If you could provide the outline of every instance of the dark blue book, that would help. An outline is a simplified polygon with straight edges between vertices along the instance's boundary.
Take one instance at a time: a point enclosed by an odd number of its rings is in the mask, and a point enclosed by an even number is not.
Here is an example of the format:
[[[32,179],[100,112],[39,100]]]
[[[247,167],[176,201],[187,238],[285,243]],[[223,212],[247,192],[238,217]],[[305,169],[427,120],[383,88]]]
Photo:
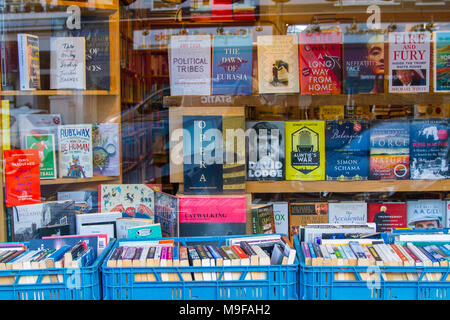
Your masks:
[[[213,75],[212,82],[212,94],[252,95],[252,35],[215,35],[213,41],[213,52],[212,71]]]
[[[369,172],[369,137],[368,122],[363,120],[328,120],[326,124],[326,180],[338,180],[342,181],[349,180],[367,180]]]
[[[417,119],[411,121],[410,154],[410,165],[411,179],[445,179],[449,178],[449,142],[448,129],[449,119]]]

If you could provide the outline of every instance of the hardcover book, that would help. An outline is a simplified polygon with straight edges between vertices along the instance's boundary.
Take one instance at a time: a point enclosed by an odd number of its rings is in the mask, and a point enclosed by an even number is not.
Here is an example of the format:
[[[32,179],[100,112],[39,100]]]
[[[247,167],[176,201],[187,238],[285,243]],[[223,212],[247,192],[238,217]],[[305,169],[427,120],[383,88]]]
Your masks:
[[[367,180],[369,172],[369,135],[368,122],[363,120],[328,120],[326,123],[326,180],[337,180],[341,181],[354,180]]]
[[[179,195],[179,225],[181,237],[190,236],[214,236],[237,235],[245,234],[246,230],[246,196],[189,196]]]
[[[285,202],[281,201],[279,202],[272,202],[275,222],[275,229],[277,234],[289,235],[289,207],[288,202]]]
[[[259,93],[299,93],[299,77],[298,54],[298,42],[296,37],[292,35],[279,35],[275,36],[271,35],[269,36],[257,36],[257,43],[258,71],[258,81]]]
[[[393,32],[389,34],[389,92],[394,93],[406,93],[429,92],[430,53],[430,42],[431,36],[429,32]]]
[[[407,204],[403,202],[395,203],[387,203],[368,203],[368,222],[372,222],[376,224],[376,232],[391,232],[392,228],[407,228]]]
[[[384,43],[385,42],[384,35],[369,33],[350,33],[346,32],[344,35],[343,53],[344,57],[344,93],[350,93],[354,94],[361,93],[384,93],[385,56]]]
[[[20,90],[35,90],[40,89],[40,74],[39,41],[39,37],[34,35],[18,33],[17,35],[18,51],[19,72],[20,80]]]
[[[85,54],[85,37],[50,37],[50,89],[77,89],[81,90],[86,89],[86,77],[85,73],[86,69],[85,63],[86,59]]]
[[[141,218],[154,220],[154,208],[155,204],[154,195],[154,190],[149,185],[143,184],[103,184],[99,186],[99,202],[100,212],[122,212],[122,216],[125,218]]]
[[[450,53],[450,32],[446,31],[437,31],[433,33],[435,37],[434,46],[434,59],[435,63],[434,74],[434,92],[450,92],[450,65],[449,61]]]
[[[292,240],[294,235],[299,234],[300,230],[300,226],[304,226],[310,224],[324,223],[328,223],[328,203],[324,202],[299,203],[295,202],[293,203],[289,203],[289,235]]]
[[[58,151],[58,125],[62,125],[61,116],[58,114],[19,114],[17,117],[17,121],[19,132],[20,145],[22,149],[26,148],[26,144],[25,137],[29,135],[40,134],[53,134],[55,138],[56,151]]]
[[[299,33],[300,49],[300,66],[301,94],[341,94],[342,65],[341,44],[341,33],[336,32],[330,33]]]
[[[235,95],[252,95],[252,35],[239,35],[235,36],[227,35],[215,35],[213,39],[212,86],[212,94]]]
[[[328,207],[329,207],[329,224],[362,224],[367,222],[367,202],[339,202],[335,203],[331,202]]]
[[[447,179],[449,176],[449,148],[448,119],[416,119],[411,121],[410,152],[410,163],[411,179]]]
[[[53,134],[38,134],[34,135],[29,135],[25,136],[26,148],[29,149],[38,149],[39,160],[40,178],[43,179],[56,179],[57,177],[56,159],[55,148],[55,140]]]
[[[120,176],[119,145],[119,124],[115,123],[102,123],[100,124],[94,124],[92,128],[93,146],[93,172],[94,176]]]
[[[59,150],[59,176],[62,178],[91,178],[93,174],[92,137],[92,124],[80,124],[78,125],[60,125],[58,128]]]
[[[5,173],[5,203],[6,207],[18,206],[35,204],[41,202],[40,177],[39,157],[38,150],[34,149],[14,149],[12,150],[4,150],[4,157],[5,163],[4,167]]]
[[[445,201],[437,200],[411,200],[407,202],[407,221],[408,227],[416,228],[421,229],[425,229],[442,228],[444,223],[445,215]]]
[[[285,132],[284,122],[280,121],[251,121],[246,123],[247,149],[247,180],[251,181],[278,180],[285,180],[285,157],[284,152],[285,142],[284,138]]]
[[[285,122],[285,136],[286,146],[285,150],[286,154],[285,158],[286,176],[286,180],[300,180],[304,181],[317,180],[325,180],[325,121],[318,120],[316,121],[291,121]]]
[[[155,205],[154,209],[155,223],[160,224],[161,231],[163,236],[168,237],[178,237],[179,231],[178,225],[178,221],[179,201],[177,197],[163,192],[155,192]]]
[[[275,221],[274,219],[273,204],[253,204],[251,209],[252,215],[252,226],[253,234],[272,234],[276,233]]]
[[[169,48],[170,92],[172,96],[185,95],[211,95],[211,39],[209,35],[186,35],[184,36],[171,36]]]
[[[381,120],[376,120],[371,122],[370,133],[370,172],[369,179],[374,180],[394,179],[398,180],[409,179],[410,175],[410,150],[409,146],[410,142],[410,125],[409,121]]]
[[[16,206],[11,208],[12,222],[12,241],[28,241],[32,239],[38,239],[40,235],[40,229],[46,227],[68,225],[69,227],[69,234],[75,234],[76,226],[74,208],[74,201],[53,201],[39,204]]]

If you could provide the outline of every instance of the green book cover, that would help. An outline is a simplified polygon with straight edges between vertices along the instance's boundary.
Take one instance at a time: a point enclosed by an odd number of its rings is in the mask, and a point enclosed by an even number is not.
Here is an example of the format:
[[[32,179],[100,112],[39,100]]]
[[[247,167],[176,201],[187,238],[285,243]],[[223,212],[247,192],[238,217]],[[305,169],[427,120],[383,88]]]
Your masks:
[[[56,163],[54,136],[53,134],[35,134],[31,135],[25,135],[26,145],[26,149],[38,149],[40,164],[40,179],[56,179],[57,176]]]
[[[128,238],[133,239],[143,239],[160,238],[162,237],[161,228],[160,224],[158,223],[159,224],[148,225],[136,227],[128,228]]]

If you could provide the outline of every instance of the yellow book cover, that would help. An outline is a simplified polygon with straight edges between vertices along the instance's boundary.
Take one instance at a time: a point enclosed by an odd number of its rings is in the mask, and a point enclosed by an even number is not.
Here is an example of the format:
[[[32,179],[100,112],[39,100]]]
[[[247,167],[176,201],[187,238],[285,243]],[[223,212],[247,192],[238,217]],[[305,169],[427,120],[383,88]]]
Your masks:
[[[285,123],[286,163],[286,180],[300,180],[304,181],[325,180],[325,121],[319,120],[313,120],[309,121],[289,121]]]

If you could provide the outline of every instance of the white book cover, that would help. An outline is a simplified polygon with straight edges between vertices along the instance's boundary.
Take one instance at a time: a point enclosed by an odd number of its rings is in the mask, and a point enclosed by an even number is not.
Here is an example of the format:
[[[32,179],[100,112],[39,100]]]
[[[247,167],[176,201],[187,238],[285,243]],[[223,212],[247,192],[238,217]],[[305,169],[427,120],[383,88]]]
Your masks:
[[[445,217],[445,201],[439,200],[411,200],[407,202],[407,223],[408,227],[416,228],[420,229],[433,228],[442,228],[445,223],[444,221]]]
[[[116,229],[117,219],[121,218],[121,212],[112,212],[108,213],[92,213],[76,214],[76,231],[78,235],[99,234],[107,234],[109,238],[117,238],[117,234]]]
[[[129,237],[128,236],[128,230],[129,228],[145,226],[146,225],[151,225],[153,224],[153,220],[149,219],[139,219],[125,218],[121,218],[117,220],[117,239],[121,239]]]
[[[389,92],[394,93],[406,93],[429,92],[430,64],[430,46],[431,34],[428,32],[391,32],[389,36]]]
[[[170,86],[171,96],[188,95],[211,95],[211,49],[212,43],[210,35],[185,35],[183,36],[172,36],[170,41],[169,50],[169,60]]]
[[[26,147],[26,142],[25,137],[32,134],[53,134],[55,137],[55,142],[56,152],[58,149],[58,126],[62,124],[61,114],[19,114],[16,118],[19,132],[20,148],[25,149]]]
[[[86,89],[86,67],[85,44],[85,37],[50,37],[50,89],[78,89],[82,90]]]
[[[329,223],[334,224],[363,224],[367,223],[367,203],[363,202],[341,202],[337,203],[329,203]]]
[[[59,178],[89,178],[93,177],[93,162],[92,139],[92,124],[80,124],[78,125],[62,125],[58,127],[59,159]]]
[[[272,202],[273,206],[273,210],[275,222],[275,226],[276,232],[277,234],[281,234],[288,235],[289,233],[289,224],[288,220],[289,216],[288,207],[288,202]]]

